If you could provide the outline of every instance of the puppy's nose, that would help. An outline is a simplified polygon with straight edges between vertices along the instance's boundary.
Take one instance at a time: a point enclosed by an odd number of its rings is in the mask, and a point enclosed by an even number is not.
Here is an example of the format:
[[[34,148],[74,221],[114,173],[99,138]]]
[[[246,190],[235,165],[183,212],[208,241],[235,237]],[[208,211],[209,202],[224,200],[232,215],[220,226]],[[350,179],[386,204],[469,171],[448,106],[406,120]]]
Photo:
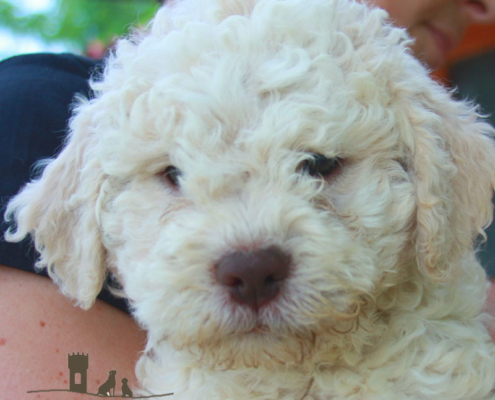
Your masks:
[[[246,304],[256,310],[261,306],[274,298],[278,293],[280,289],[280,283],[288,276],[291,259],[290,256],[274,245],[268,248],[254,251],[239,251],[226,255],[218,262],[216,274],[219,283],[227,287],[232,297],[239,302]]]

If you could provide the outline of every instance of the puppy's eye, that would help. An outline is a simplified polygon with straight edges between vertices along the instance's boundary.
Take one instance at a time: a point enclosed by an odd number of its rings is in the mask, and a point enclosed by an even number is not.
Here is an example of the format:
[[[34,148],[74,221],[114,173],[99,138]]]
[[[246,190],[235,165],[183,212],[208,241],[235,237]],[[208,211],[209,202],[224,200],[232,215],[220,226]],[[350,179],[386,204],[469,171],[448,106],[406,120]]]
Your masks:
[[[160,176],[173,186],[178,187],[179,185],[179,178],[182,174],[182,173],[177,167],[170,165],[172,166],[168,166],[165,170],[160,173]]]
[[[300,170],[314,177],[327,177],[330,175],[340,167],[340,161],[338,157],[328,158],[321,154],[313,154],[312,158],[310,158],[302,162],[300,166]]]

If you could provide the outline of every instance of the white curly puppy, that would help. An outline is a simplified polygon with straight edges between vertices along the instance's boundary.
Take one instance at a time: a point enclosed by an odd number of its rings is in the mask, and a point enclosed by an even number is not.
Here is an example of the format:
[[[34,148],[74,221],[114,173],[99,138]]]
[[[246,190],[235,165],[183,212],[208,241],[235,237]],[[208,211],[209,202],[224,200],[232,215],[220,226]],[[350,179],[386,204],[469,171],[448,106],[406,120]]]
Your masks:
[[[7,216],[17,224],[6,236],[14,242],[31,233],[41,255],[37,267],[46,268],[64,292],[85,308],[91,307],[108,271],[116,276],[132,305],[134,317],[149,333],[147,348],[136,369],[145,393],[175,393],[173,399],[481,400],[495,398],[495,349],[484,325],[482,309],[487,287],[485,274],[475,257],[476,240],[492,217],[491,197],[495,180],[495,153],[490,126],[479,120],[472,107],[452,99],[409,53],[407,33],[386,23],[386,12],[346,0],[182,0],[160,9],[148,33],[120,41],[102,79],[92,83],[97,98],[79,102],[65,149],[47,165],[41,178],[27,185],[10,203]]]

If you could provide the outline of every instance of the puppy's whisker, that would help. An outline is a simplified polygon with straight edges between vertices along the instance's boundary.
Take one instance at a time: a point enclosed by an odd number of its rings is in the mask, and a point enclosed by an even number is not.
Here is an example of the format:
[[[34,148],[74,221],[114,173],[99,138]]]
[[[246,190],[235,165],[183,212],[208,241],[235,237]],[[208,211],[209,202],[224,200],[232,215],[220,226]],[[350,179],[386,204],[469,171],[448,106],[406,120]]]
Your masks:
[[[264,353],[272,360],[277,362],[277,363],[281,365],[285,365],[287,363],[269,352],[265,349],[264,348],[263,353]]]
[[[159,221],[162,225],[166,225],[173,217],[177,215],[177,212],[181,210],[191,204],[190,202],[186,201],[182,201],[178,202],[164,210],[163,214],[159,217]]]
[[[335,213],[336,210],[332,202],[328,197],[324,196],[318,196],[315,200],[315,207],[322,210],[329,211]]]
[[[356,320],[352,321],[349,321],[350,326],[348,327],[350,328],[341,330],[336,327],[338,326],[332,326],[331,329],[335,332],[339,334],[345,335],[355,331],[356,327],[356,323],[355,325]]]

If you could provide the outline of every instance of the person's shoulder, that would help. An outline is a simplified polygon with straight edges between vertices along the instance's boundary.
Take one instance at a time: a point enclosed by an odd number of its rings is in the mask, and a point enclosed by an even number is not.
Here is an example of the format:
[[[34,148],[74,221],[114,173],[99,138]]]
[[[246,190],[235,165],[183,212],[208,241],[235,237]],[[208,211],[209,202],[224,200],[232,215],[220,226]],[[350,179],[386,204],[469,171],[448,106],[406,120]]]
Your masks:
[[[64,71],[71,74],[78,75],[86,79],[90,77],[92,72],[102,64],[102,60],[95,60],[79,55],[68,53],[35,53],[29,54],[17,55],[6,59],[0,62],[0,72],[7,70],[16,73],[36,73],[43,72],[47,70],[53,70]]]

